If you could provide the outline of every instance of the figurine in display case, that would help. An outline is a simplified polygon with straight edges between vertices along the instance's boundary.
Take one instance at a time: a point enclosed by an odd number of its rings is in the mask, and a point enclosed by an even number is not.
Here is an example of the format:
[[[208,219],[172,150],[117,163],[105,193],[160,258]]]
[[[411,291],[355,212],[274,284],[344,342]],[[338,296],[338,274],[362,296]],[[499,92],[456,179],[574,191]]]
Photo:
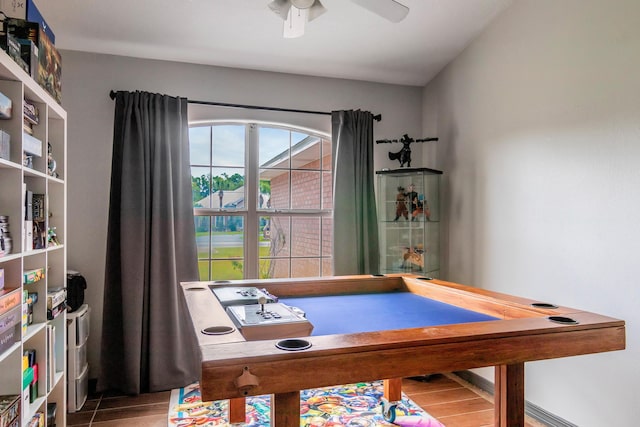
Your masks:
[[[405,188],[401,186],[398,186],[397,189],[396,202],[396,206],[395,217],[394,221],[397,221],[402,215],[408,221],[408,211],[406,203],[406,199]]]
[[[421,271],[424,267],[424,250],[422,244],[419,244],[415,247],[406,247],[403,255],[403,259],[401,267],[406,270],[413,271]]]

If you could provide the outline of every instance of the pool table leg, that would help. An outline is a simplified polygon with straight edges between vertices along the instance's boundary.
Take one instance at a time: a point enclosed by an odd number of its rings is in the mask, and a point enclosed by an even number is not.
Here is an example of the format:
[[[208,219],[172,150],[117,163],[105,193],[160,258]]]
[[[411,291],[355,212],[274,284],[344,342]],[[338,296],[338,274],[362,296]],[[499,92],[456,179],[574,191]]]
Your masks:
[[[402,378],[395,378],[391,379],[386,379],[383,381],[384,387],[384,396],[389,402],[393,402],[400,401],[402,397],[401,395],[402,383]]]
[[[497,427],[524,427],[525,423],[524,375],[524,363],[517,363],[515,364],[495,366],[495,389],[494,394],[495,420],[494,425]]]
[[[274,394],[272,398],[271,415],[272,424],[273,427],[300,427],[300,391],[294,391],[294,392]]]
[[[240,423],[246,423],[246,399],[243,397],[240,398],[234,398],[230,399],[229,404],[229,424]]]

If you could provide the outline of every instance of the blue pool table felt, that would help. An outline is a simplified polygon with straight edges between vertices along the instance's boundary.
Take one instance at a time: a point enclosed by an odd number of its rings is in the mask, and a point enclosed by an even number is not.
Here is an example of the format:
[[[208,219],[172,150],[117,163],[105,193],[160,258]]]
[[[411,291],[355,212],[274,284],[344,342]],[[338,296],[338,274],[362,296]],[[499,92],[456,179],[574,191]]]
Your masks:
[[[287,305],[299,308],[305,312],[307,319],[315,326],[311,335],[316,336],[336,334],[346,334],[423,327],[496,320],[497,318],[437,301],[408,292],[394,292],[389,293],[320,296],[308,297],[282,298],[279,301]]]

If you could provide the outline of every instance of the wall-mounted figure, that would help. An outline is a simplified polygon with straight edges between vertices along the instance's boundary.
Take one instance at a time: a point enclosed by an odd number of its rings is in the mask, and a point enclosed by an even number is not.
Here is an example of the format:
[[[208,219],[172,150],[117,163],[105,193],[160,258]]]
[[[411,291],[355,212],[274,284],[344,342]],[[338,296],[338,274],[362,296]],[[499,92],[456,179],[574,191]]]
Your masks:
[[[399,142],[403,144],[402,149],[398,152],[389,152],[388,155],[390,160],[398,160],[400,163],[400,167],[404,167],[405,163],[407,164],[407,167],[411,167],[411,150],[410,145],[414,142],[421,142],[438,141],[438,138],[432,138],[414,139],[409,137],[408,134],[404,134],[402,138],[398,140],[389,140],[387,139],[377,140],[376,143],[394,143]]]

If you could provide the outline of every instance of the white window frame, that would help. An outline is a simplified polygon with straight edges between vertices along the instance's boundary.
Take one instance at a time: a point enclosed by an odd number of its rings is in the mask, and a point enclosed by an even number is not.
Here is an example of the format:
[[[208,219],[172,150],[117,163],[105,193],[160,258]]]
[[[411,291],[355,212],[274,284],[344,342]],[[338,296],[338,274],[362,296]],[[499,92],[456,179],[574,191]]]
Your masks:
[[[305,217],[312,217],[329,218],[333,217],[333,209],[326,209],[322,207],[317,210],[287,209],[262,209],[258,208],[259,174],[259,127],[263,126],[304,133],[331,140],[331,136],[324,132],[295,125],[255,120],[209,120],[205,121],[193,121],[189,123],[189,127],[197,127],[231,125],[245,125],[245,151],[245,201],[243,209],[208,208],[194,208],[194,216],[218,217],[233,216],[242,216],[244,227],[243,275],[245,279],[259,279],[259,247],[258,232],[259,218],[263,216],[300,218]],[[213,151],[207,165],[190,163],[190,167],[211,167]],[[319,256],[311,257],[320,259],[320,274],[322,274],[322,261],[328,257],[323,256],[321,247]],[[209,260],[211,260],[211,243],[209,243]],[[289,260],[298,258],[290,255]],[[333,162],[332,160],[331,171],[333,175]],[[333,259],[333,246],[330,258]],[[292,187],[290,181],[290,192]],[[291,181],[291,173],[289,177]]]

